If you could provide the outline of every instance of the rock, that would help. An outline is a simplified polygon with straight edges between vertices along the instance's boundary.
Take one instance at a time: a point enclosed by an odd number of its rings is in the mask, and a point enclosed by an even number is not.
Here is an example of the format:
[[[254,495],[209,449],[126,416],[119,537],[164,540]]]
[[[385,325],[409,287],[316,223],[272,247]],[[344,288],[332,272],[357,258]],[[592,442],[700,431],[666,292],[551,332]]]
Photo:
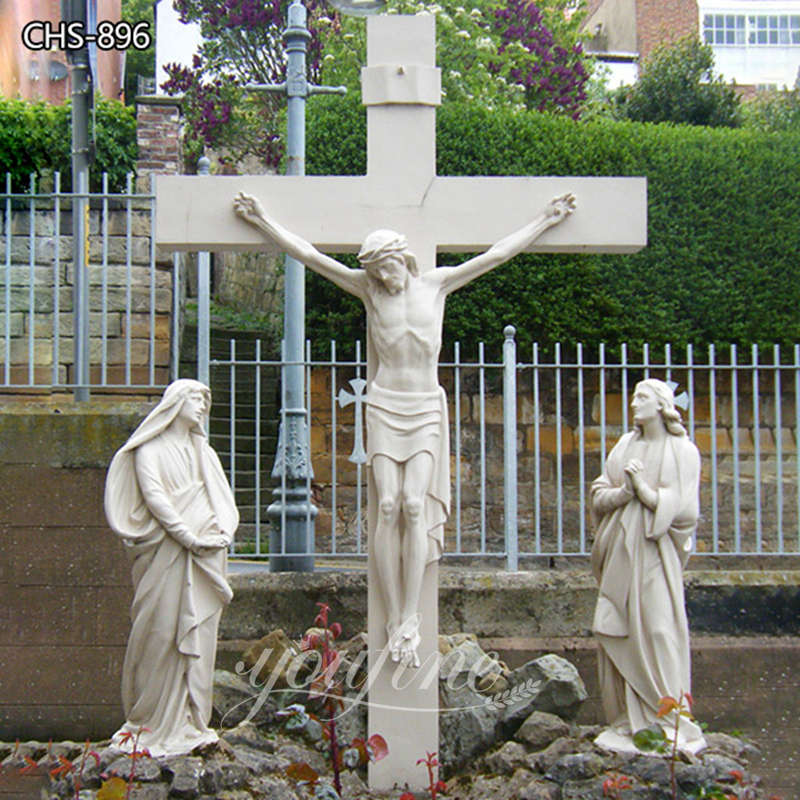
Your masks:
[[[341,774],[342,792],[342,797],[347,798],[359,798],[366,797],[368,793],[368,787],[358,774],[354,771],[346,770]]]
[[[295,789],[288,780],[282,778],[271,776],[266,776],[257,779],[251,782],[252,796],[259,797],[269,798],[269,800],[299,800],[308,796],[301,788]]]
[[[256,675],[258,683],[262,684],[271,679],[274,670],[276,674],[275,688],[287,688],[286,674],[293,658],[298,655],[300,651],[291,641],[281,628],[272,631],[257,642],[251,645],[242,655],[242,659],[247,669],[252,671],[258,666]]]
[[[483,697],[468,688],[453,690],[448,687],[447,682],[440,682],[440,744],[439,761],[450,771],[468,763],[477,756],[489,749],[497,740],[497,732],[500,716],[497,710],[488,705]]]
[[[592,741],[604,730],[604,726],[599,724],[595,725],[581,725],[577,726],[576,731],[578,736],[583,739],[587,739]]]
[[[243,746],[238,746],[233,748],[234,757],[238,763],[243,764],[252,774],[259,775],[266,773],[277,772],[285,770],[291,762],[288,758],[274,754],[253,749]]]
[[[681,790],[686,793],[695,793],[702,787],[707,787],[714,782],[714,770],[709,766],[701,763],[695,764],[684,764],[678,763],[675,772],[677,782]]]
[[[165,776],[170,782],[170,795],[174,797],[189,799],[198,797],[199,791],[200,777],[203,770],[203,759],[198,757],[188,757],[183,756],[167,760],[164,770]]]
[[[730,784],[735,783],[735,779],[729,774],[733,771],[743,772],[744,768],[742,764],[728,757],[714,754],[708,754],[702,760],[704,765],[712,771],[714,780],[720,783],[726,783]]]
[[[489,770],[495,774],[508,775],[512,775],[516,769],[525,767],[527,751],[524,746],[516,742],[507,741],[498,749],[486,756],[485,763]]]
[[[324,774],[327,770],[327,763],[323,755],[310,747],[305,747],[283,737],[282,736],[276,744],[276,749],[275,754],[287,760],[291,763],[303,762],[307,763],[319,774]]]
[[[546,773],[548,779],[560,784],[573,780],[585,780],[598,775],[604,770],[604,759],[595,753],[589,752],[587,753],[576,753],[565,755],[558,759]]]
[[[576,714],[580,706],[588,696],[583,682],[576,668],[566,660],[552,653],[528,662],[511,673],[508,678],[512,698],[516,698],[516,702],[506,708],[503,717],[503,723],[509,733],[513,734],[526,718],[535,710],[556,714],[563,718],[570,719]]]
[[[659,755],[640,755],[633,758],[628,761],[624,769],[625,773],[640,778],[643,782],[650,783],[656,783],[664,785],[669,785],[670,781],[670,769],[667,760],[663,757]]]
[[[723,755],[733,759],[744,759],[748,760],[760,755],[759,749],[749,742],[740,738],[721,733],[711,733],[705,735],[707,747],[701,754],[706,755],[715,753]]]
[[[213,707],[211,723],[212,727],[231,728],[248,719],[257,724],[270,724],[275,718],[275,704],[268,695],[263,695],[254,687],[239,676],[225,670],[214,670]]]
[[[500,672],[490,673],[481,678],[477,686],[478,692],[484,695],[492,695],[504,692],[510,687],[507,680]]]
[[[570,732],[569,725],[560,718],[554,714],[540,711],[533,711],[525,720],[514,736],[515,740],[523,743],[533,750],[538,751],[546,747],[558,738],[567,736]]]
[[[262,731],[252,722],[241,722],[235,727],[220,733],[221,739],[232,746],[244,746],[272,754],[276,748],[273,740],[266,737]]]
[[[607,800],[607,796],[603,791],[603,779],[596,777],[592,778],[579,780],[570,780],[561,786],[561,800]],[[623,796],[628,800],[627,791]]]
[[[310,717],[303,730],[306,737],[310,742],[315,743],[321,741],[323,738],[323,725],[317,720]]]
[[[337,737],[339,741],[348,744],[355,738],[367,738],[367,706],[364,698],[359,702],[348,702],[348,700],[353,701],[357,695],[348,691],[343,697],[345,708],[339,714],[336,719]]]
[[[593,749],[591,744],[583,740],[577,740],[567,737],[562,737],[554,741],[543,750],[527,756],[527,762],[531,770],[546,773],[552,768],[559,759],[566,755],[584,752],[591,752]]]
[[[221,791],[237,789],[243,786],[249,781],[250,771],[246,765],[242,763],[216,762],[211,761],[206,763],[200,775],[199,788],[201,792],[217,796]]]
[[[162,776],[162,765],[160,761],[156,759],[145,757],[136,759],[134,780],[144,782],[151,782],[160,781]],[[131,759],[127,756],[120,756],[111,763],[106,771],[110,774],[119,776],[127,780],[131,772]]]
[[[489,674],[496,673],[501,673],[499,662],[484,652],[475,640],[468,638],[456,644],[451,641],[452,649],[441,659],[439,676],[441,681],[448,681],[451,687],[460,687],[465,685],[472,689],[476,689],[479,679]]]
[[[452,795],[463,800],[510,800],[519,796],[519,793],[533,781],[534,776],[527,770],[519,769],[510,777],[503,776],[489,777],[482,775],[476,776],[468,787],[459,783],[459,791]]]
[[[528,784],[518,795],[519,800],[560,800],[561,796],[560,788],[556,784],[549,781],[536,779]]]
[[[165,800],[169,795],[168,787],[162,783],[152,784],[138,785],[134,785],[131,789],[130,796],[130,800]]]

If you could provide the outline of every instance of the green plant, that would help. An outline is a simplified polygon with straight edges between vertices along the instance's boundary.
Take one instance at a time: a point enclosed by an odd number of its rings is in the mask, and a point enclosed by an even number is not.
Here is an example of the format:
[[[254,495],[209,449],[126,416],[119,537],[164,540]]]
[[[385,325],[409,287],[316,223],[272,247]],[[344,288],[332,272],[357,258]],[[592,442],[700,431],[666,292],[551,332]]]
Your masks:
[[[4,186],[5,173],[10,173],[13,191],[28,191],[30,184],[30,174],[38,176],[55,171],[62,172],[61,191],[71,191],[71,102],[56,106],[41,102],[0,98],[0,178]],[[137,153],[135,112],[121,103],[97,96],[94,117],[95,159],[90,168],[90,189],[98,192],[102,185],[102,172],[108,172],[110,191],[120,191],[125,188],[126,176],[135,169]]]
[[[557,340],[567,349],[582,342],[587,359],[603,341],[618,354],[619,342],[628,342],[630,353],[649,342],[652,352],[670,341],[674,353],[691,343],[698,351],[697,361],[707,356],[699,349],[709,343],[771,346],[776,342],[787,348],[800,339],[800,282],[796,281],[797,235],[800,213],[800,134],[770,134],[754,130],[646,124],[600,119],[584,124],[549,115],[446,103],[437,115],[437,174],[446,175],[646,176],[648,183],[648,245],[636,254],[525,254],[473,283],[447,299],[442,357],[449,361],[455,341],[460,341],[462,359],[472,358],[483,339],[489,359],[500,353],[503,325],[515,324],[519,351],[528,362],[534,340],[549,353]],[[357,97],[320,98],[308,107],[308,174],[352,175],[366,169],[366,117]],[[311,272],[307,276],[307,333],[317,354],[323,355],[330,339],[339,338],[341,353],[365,335],[364,313],[359,301]],[[465,255],[440,254],[439,263],[454,263]]]
[[[311,788],[318,799],[342,797],[341,773],[344,768],[354,769],[382,759],[388,754],[387,743],[381,735],[375,733],[367,739],[356,737],[347,746],[342,747],[337,735],[336,719],[344,709],[341,686],[336,674],[341,662],[341,656],[334,646],[334,641],[341,636],[342,628],[338,622],[329,622],[330,607],[325,603],[316,603],[320,610],[314,624],[319,631],[304,636],[300,646],[303,651],[316,651],[319,655],[319,669],[310,686],[309,697],[321,700],[326,717],[321,720],[316,715],[308,713],[302,705],[296,704],[283,710],[279,715],[285,717],[287,730],[302,731],[310,722],[321,723],[323,736],[327,743],[327,756],[333,772],[333,786],[320,782],[320,775],[306,762],[296,762],[285,769],[288,777]]]
[[[714,60],[712,48],[692,34],[671,43],[661,45],[655,49],[643,66],[640,77],[632,87],[623,91],[619,98],[619,111],[623,117],[640,122],[666,122],[719,127],[737,127],[740,123],[739,98],[732,84],[726,84],[722,78],[713,74]]]

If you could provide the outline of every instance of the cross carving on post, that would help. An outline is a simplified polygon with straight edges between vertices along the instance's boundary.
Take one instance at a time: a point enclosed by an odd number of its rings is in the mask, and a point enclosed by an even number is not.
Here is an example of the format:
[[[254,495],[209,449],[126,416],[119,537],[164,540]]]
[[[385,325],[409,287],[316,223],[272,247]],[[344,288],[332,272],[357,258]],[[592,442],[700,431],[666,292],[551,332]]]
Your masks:
[[[364,393],[367,386],[367,381],[361,378],[356,378],[348,381],[354,393],[348,393],[344,388],[340,389],[338,397],[339,406],[343,408],[355,402],[354,441],[353,450],[348,460],[359,465],[366,463],[367,458],[363,443],[363,431],[362,412],[364,400]]]
[[[435,110],[440,101],[439,71],[434,65],[435,33],[433,16],[380,16],[367,19],[368,65],[362,72],[363,101],[368,108],[367,175],[359,177],[304,177],[268,176],[158,178],[157,241],[161,247],[189,250],[264,250],[270,247],[256,230],[234,217],[232,200],[241,190],[258,198],[269,215],[325,253],[356,252],[368,233],[387,226],[405,234],[422,270],[435,266],[437,252],[476,252],[487,248],[528,223],[533,213],[555,198],[572,192],[578,199],[578,210],[566,223],[549,229],[526,250],[549,252],[634,252],[646,244],[646,182],[644,178],[530,177],[438,177],[435,172]],[[438,675],[430,676],[438,655],[438,564],[434,561],[425,569],[419,606],[422,611],[419,678],[412,681],[406,671],[398,688],[393,684],[394,666],[390,661],[370,677],[370,733],[381,733],[389,744],[390,756],[370,767],[370,786],[385,789],[399,783],[422,789],[427,779],[415,761],[427,751],[438,751]],[[369,560],[368,606],[370,665],[377,663],[387,641],[382,622],[386,615],[379,587],[372,540],[377,518],[374,479],[369,476]],[[373,380],[377,361],[369,330],[367,384]]]

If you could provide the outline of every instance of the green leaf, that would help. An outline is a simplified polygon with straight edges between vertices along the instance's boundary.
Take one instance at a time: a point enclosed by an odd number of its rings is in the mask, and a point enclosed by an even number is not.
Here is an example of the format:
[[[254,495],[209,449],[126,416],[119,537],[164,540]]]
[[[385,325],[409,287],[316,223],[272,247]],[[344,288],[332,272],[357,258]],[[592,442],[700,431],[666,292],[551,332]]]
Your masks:
[[[637,731],[633,736],[633,744],[640,750],[650,752],[665,752],[667,739],[663,729],[657,726],[653,726]]]

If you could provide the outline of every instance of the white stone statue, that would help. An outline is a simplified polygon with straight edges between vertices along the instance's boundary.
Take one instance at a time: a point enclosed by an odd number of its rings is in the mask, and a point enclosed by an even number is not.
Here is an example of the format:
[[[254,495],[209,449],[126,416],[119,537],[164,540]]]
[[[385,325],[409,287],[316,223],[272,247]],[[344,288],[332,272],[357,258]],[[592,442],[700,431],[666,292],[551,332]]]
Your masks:
[[[698,450],[688,438],[675,405],[672,389],[662,381],[650,378],[637,383],[632,400],[634,430],[621,437],[608,456],[603,474],[592,483],[592,511],[597,523],[591,559],[593,571],[600,588],[592,629],[598,642],[599,682],[608,727],[595,741],[611,750],[635,751],[632,734],[657,722],[674,742],[675,711],[659,720],[657,714],[662,696],[680,700],[683,693],[690,693],[690,646],[682,576],[691,548],[699,511],[700,456]],[[678,731],[678,748],[695,754],[706,745],[700,729],[694,721],[681,716]]]
[[[203,426],[211,401],[209,389],[198,381],[181,379],[169,385],[160,401],[116,454],[109,469],[105,490],[105,512],[111,528],[121,537],[131,557],[134,595],[131,611],[132,626],[123,666],[122,696],[126,722],[112,738],[112,747],[129,750],[131,745],[123,734],[140,734],[139,747],[148,748],[152,756],[181,754],[217,741],[217,734],[208,727],[212,709],[213,676],[219,618],[233,595],[226,578],[227,550],[240,520],[233,496],[215,451],[209,446]]]
[[[365,269],[352,269],[324,254],[268,217],[257,199],[241,192],[234,201],[235,211],[293,257],[363,301],[377,364],[367,391],[367,462],[371,469],[379,505],[374,541],[379,544],[374,555],[387,612],[386,633],[393,660],[419,667],[419,600],[426,564],[439,558],[443,548],[443,529],[450,507],[448,410],[444,390],[438,385],[438,360],[446,296],[523,251],[546,230],[564,220],[576,208],[573,195],[556,198],[528,225],[498,242],[486,252],[454,267],[420,269],[403,236],[390,230],[378,230],[367,236],[357,257]]]

